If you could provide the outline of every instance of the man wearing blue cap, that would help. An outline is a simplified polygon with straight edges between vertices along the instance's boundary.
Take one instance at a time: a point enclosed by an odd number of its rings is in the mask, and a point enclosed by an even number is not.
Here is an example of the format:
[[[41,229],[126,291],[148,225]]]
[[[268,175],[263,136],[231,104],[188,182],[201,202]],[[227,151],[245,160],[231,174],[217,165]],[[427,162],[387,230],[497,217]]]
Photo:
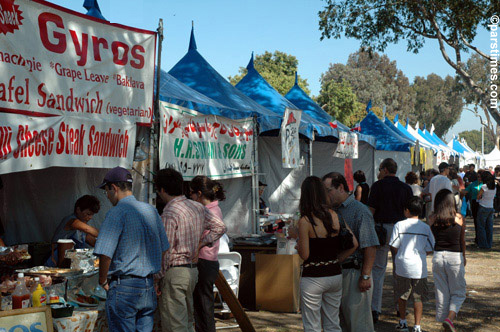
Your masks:
[[[108,291],[106,309],[108,324],[111,331],[153,331],[153,315],[157,306],[157,300],[154,286],[153,275],[160,271],[163,253],[168,250],[169,244],[163,224],[157,211],[153,206],[136,200],[132,193],[132,176],[129,171],[121,167],[115,167],[106,174],[103,183],[98,187],[105,190],[107,197],[114,207],[108,212],[100,230],[94,251],[100,258],[99,284]]]

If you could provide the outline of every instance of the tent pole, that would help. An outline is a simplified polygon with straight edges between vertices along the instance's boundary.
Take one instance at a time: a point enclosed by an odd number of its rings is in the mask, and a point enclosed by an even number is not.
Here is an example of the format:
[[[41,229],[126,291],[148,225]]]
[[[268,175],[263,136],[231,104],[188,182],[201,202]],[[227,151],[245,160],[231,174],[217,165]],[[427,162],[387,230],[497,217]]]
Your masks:
[[[259,234],[259,198],[258,189],[259,191],[258,182],[258,126],[256,116],[253,116],[253,147],[252,178],[252,211],[251,215],[252,221],[252,227],[255,234]]]
[[[309,141],[309,176],[313,176],[313,141],[315,137],[314,132],[313,130],[312,140],[311,138]]]
[[[160,17],[157,30],[158,40],[158,49],[156,81],[156,93],[154,103],[154,112],[150,135],[149,166],[149,204],[156,205],[154,197],[154,175],[159,168],[158,162],[159,158],[159,93],[161,77],[161,58],[162,52],[163,30],[163,21]]]

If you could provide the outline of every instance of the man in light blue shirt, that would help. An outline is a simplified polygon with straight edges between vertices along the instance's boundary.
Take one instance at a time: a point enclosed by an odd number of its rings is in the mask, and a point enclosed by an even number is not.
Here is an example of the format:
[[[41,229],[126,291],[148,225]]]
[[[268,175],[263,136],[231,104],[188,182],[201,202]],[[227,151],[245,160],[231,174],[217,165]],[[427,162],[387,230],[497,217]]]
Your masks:
[[[120,167],[115,167],[107,173],[100,187],[106,191],[107,197],[114,207],[108,212],[100,230],[93,254],[100,256],[99,284],[108,291],[106,306],[108,324],[111,331],[153,331],[153,315],[157,306],[156,292],[154,288],[153,275],[160,271],[163,253],[168,250],[169,245],[165,230],[158,213],[153,206],[136,200],[132,193],[132,177],[129,171]]]

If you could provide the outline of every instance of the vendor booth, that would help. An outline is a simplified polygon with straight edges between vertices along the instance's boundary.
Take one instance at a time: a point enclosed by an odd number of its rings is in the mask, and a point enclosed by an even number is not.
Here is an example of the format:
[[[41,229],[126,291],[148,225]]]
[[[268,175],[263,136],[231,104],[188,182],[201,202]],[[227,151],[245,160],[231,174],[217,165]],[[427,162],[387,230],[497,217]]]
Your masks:
[[[410,149],[415,144],[408,139],[404,138],[399,135],[380,120],[371,110],[361,122],[361,133],[371,135],[376,138],[376,148],[374,160],[374,177],[376,178],[379,166],[382,161],[387,158],[392,158],[398,163],[398,170],[396,176],[403,180],[408,171],[412,171]]]
[[[84,194],[96,196],[100,202],[100,210],[89,223],[98,228],[111,206],[103,190],[97,189],[108,169],[118,166],[133,170],[135,196],[140,200],[148,201],[152,178],[149,171],[149,133],[153,115],[153,96],[151,86],[154,76],[156,33],[96,19],[43,1],[16,0],[16,5],[2,10],[13,10],[23,14],[18,26],[3,31],[0,91],[0,177],[3,187],[0,191],[0,219],[6,230],[3,238],[7,245],[17,245],[1,249],[2,310],[9,310],[21,303],[23,307],[30,302],[18,302],[11,293],[16,285],[14,271],[23,272],[28,288],[36,285],[34,277],[39,278],[47,293],[46,299],[64,300],[75,308],[75,313],[64,313],[71,318],[56,318],[59,308],[53,307],[54,325],[58,331],[65,331],[75,324],[95,325],[95,321],[104,320],[104,295],[97,285],[98,262],[91,249],[67,250],[66,258],[71,259],[68,267],[48,268],[43,265],[50,254],[50,241],[56,228],[63,218],[73,213],[75,201]],[[88,48],[89,54],[83,53],[76,44],[87,38],[97,44]],[[59,328],[57,319],[68,319]],[[2,320],[10,313],[6,311],[2,313]],[[15,261],[4,258],[15,257]]]

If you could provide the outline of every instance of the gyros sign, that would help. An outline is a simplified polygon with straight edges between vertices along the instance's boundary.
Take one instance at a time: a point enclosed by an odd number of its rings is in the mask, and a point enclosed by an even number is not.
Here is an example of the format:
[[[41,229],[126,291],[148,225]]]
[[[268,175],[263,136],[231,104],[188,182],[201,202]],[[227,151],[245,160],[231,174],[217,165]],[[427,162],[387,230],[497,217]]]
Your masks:
[[[110,122],[151,123],[153,104],[153,91],[155,51],[156,36],[154,32],[113,24],[39,0],[0,0],[0,33],[2,44],[0,51],[0,111],[29,115],[68,115]]]

